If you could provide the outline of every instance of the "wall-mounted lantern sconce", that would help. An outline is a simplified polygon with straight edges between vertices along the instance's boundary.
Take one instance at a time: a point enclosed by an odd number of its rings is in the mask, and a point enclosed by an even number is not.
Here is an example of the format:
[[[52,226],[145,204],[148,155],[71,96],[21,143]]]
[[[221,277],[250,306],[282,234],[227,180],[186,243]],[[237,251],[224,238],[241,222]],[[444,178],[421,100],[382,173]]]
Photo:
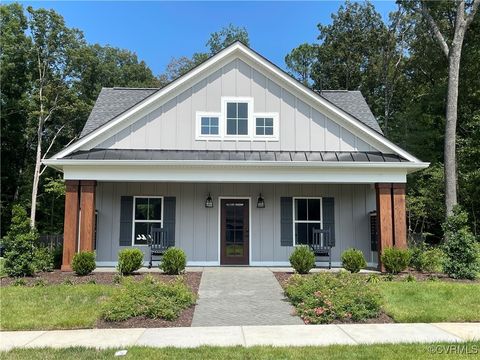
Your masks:
[[[205,208],[213,208],[213,200],[210,194],[211,193],[209,193],[206,199],[205,204]]]
[[[265,202],[263,197],[261,193],[260,193],[257,199],[257,208],[265,208]]]

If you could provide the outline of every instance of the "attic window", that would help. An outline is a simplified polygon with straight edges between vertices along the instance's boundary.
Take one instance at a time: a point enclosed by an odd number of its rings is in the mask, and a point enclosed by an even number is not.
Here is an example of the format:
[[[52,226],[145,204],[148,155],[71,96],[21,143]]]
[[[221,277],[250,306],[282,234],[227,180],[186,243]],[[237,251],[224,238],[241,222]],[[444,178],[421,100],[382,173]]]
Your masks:
[[[205,117],[201,117],[201,135],[218,135],[219,133],[219,118],[217,117],[209,117],[203,116]]]
[[[227,102],[226,127],[227,131],[227,135],[248,135],[248,103],[244,102]]]

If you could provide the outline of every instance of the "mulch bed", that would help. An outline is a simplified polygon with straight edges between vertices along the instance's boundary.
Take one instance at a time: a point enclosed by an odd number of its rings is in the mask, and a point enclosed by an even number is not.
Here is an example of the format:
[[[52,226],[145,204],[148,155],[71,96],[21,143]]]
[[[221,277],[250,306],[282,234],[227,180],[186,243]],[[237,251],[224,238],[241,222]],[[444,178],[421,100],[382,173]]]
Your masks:
[[[119,277],[113,272],[101,272],[95,273],[85,276],[78,276],[71,272],[61,272],[59,269],[52,272],[38,273],[33,277],[23,278],[27,284],[26,286],[33,286],[41,280],[47,285],[63,284],[70,281],[75,285],[95,282],[96,284],[109,285],[118,285],[116,279]],[[146,328],[169,327],[190,327],[195,309],[195,305],[184,310],[177,319],[173,321],[169,321],[161,319],[150,319],[143,316],[131,318],[125,321],[115,322],[108,322],[99,318],[96,324],[96,328]],[[185,272],[184,277],[187,285],[197,296],[202,274],[202,272]],[[173,281],[177,276],[151,272],[153,273],[137,273],[130,276],[136,281],[140,281],[148,275],[160,281],[167,282]],[[16,279],[5,277],[0,279],[1,286],[5,286],[12,285]]]
[[[355,323],[368,324],[377,324],[390,323],[394,323],[394,320],[389,316],[383,312],[381,312],[378,317],[364,320],[365,321],[356,322],[352,320],[348,320],[340,321],[337,320],[332,322],[332,324],[351,324]],[[280,284],[282,288],[284,288],[288,280],[293,274],[293,272],[274,272],[274,275]],[[308,276],[313,273],[308,274],[303,276]]]

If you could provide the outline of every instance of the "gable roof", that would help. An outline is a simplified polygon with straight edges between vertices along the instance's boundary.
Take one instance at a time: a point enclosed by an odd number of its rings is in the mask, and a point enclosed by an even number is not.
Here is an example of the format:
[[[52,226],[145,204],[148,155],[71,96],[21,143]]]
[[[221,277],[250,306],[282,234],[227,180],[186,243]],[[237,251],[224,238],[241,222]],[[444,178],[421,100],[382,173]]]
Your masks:
[[[421,163],[421,161],[387,139],[380,133],[336,105],[330,100],[305,86],[267,59],[242,43],[237,41],[164,87],[156,91],[147,97],[94,130],[85,135],[56,154],[51,159],[60,159],[77,150],[87,150],[104,141],[114,133],[118,132],[133,123],[157,105],[173,97],[190,86],[199,81],[234,59],[240,59],[258,70],[287,88],[307,103],[322,110],[335,121],[375,147],[381,147],[386,152],[393,152],[414,163]]]
[[[113,88],[102,88],[102,89],[88,118],[80,135],[80,139],[108,122],[159,90],[161,88],[127,88],[115,87]],[[322,91],[320,95],[374,130],[382,134],[382,131],[374,116],[360,91],[332,90]]]

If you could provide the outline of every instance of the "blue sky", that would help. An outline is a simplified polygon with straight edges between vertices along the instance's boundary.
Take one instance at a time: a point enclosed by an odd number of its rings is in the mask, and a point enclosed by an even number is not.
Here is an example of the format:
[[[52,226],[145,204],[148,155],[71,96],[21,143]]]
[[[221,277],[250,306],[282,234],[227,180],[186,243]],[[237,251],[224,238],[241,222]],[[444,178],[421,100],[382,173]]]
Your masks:
[[[206,51],[205,44],[210,34],[231,23],[240,26],[245,26],[249,34],[251,47],[279,66],[284,67],[284,57],[293,48],[304,42],[315,42],[318,34],[317,23],[327,24],[331,21],[330,14],[336,11],[343,1],[292,2],[138,2],[115,1],[93,2],[59,1],[55,2],[43,1],[41,2],[22,2],[26,6],[53,8],[64,17],[68,26],[83,30],[86,40],[90,43],[108,44],[117,47],[128,49],[136,53],[140,59],[144,60],[156,75],[161,74],[172,57],[189,56],[196,52]],[[384,19],[388,19],[388,13],[396,8],[395,1],[378,1],[373,3]]]

